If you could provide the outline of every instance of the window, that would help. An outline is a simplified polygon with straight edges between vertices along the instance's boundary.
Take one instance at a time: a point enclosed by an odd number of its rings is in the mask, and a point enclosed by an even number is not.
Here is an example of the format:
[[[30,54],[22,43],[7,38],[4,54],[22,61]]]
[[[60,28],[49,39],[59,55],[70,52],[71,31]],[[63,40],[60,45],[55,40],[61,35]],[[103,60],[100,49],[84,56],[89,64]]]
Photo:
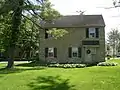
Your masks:
[[[97,28],[87,28],[86,31],[86,38],[99,38],[99,29]]]
[[[78,57],[78,48],[74,47],[73,49],[72,47],[72,57]]]
[[[54,57],[54,48],[48,48],[48,57]]]
[[[81,48],[79,47],[80,48],[74,47],[69,47],[68,49],[68,53],[70,58],[73,57],[81,57]]]
[[[45,57],[57,57],[57,48],[45,48]]]
[[[50,38],[54,37],[50,34],[46,32],[49,30],[47,29],[45,29],[45,39]]]
[[[95,38],[96,37],[95,28],[89,28],[89,38]]]

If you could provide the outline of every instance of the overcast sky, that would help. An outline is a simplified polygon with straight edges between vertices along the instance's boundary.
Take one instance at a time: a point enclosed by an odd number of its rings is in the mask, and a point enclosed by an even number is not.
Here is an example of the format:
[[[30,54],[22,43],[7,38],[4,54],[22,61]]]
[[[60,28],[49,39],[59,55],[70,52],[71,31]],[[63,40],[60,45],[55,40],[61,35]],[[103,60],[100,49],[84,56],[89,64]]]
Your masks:
[[[112,1],[114,0],[50,0],[53,5],[54,3],[54,8],[59,11],[62,15],[70,15],[79,14],[75,12],[81,10],[83,11],[86,10],[85,14],[87,15],[88,14],[102,14],[104,18],[106,26],[105,31],[106,29],[106,34],[108,33],[111,28],[115,28],[120,26],[120,8],[114,8],[110,9],[98,8],[99,7],[111,7],[113,6]]]

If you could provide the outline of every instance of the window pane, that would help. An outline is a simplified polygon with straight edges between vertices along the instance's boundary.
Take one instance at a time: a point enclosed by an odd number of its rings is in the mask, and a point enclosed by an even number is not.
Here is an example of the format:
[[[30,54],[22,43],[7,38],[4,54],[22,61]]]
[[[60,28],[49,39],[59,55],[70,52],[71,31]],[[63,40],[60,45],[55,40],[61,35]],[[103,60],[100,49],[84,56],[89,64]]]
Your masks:
[[[54,53],[48,53],[49,58],[50,57],[54,57]]]
[[[74,47],[72,49],[72,57],[77,57],[78,55],[78,48]]]
[[[89,28],[89,33],[95,33],[95,28]]]
[[[49,47],[48,52],[54,52],[54,48],[50,48]]]
[[[54,57],[54,48],[48,48],[48,57]]]
[[[77,52],[73,52],[73,57],[77,57],[78,56]]]
[[[78,48],[74,47],[72,48],[72,52],[78,52]]]
[[[52,34],[48,34],[48,38],[52,38],[54,36]]]
[[[95,37],[95,28],[89,28],[89,37],[91,38]]]
[[[90,33],[91,38],[92,37],[95,37],[95,33]]]

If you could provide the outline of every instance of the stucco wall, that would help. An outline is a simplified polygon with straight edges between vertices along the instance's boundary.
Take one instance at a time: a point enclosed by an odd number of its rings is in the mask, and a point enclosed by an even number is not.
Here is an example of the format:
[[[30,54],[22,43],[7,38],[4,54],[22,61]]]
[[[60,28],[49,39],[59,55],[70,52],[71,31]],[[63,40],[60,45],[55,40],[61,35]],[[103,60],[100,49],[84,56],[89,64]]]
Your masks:
[[[87,46],[83,46],[82,44],[82,40],[90,40],[92,39],[87,39],[86,36],[86,28],[66,28],[66,29],[69,33],[64,36],[64,37],[56,39],[52,39],[52,38],[45,39],[45,33],[44,29],[42,32],[41,30],[40,37],[41,37],[40,40],[40,56],[42,60],[50,61],[55,62],[65,63],[68,62],[74,62],[79,63],[84,62],[85,56],[85,54],[84,47],[88,47]],[[97,47],[96,54],[95,62],[104,61],[105,55],[104,48],[105,50],[105,36],[104,27],[99,27],[99,38],[94,39],[94,40],[98,40],[100,41],[100,45],[94,46],[90,46],[93,47]],[[68,55],[68,47],[81,47],[82,49],[82,57],[80,58],[69,58]],[[43,49],[47,47],[49,48],[52,47],[56,47],[57,49],[57,58],[53,58],[51,59],[49,58],[45,58],[45,52],[44,52],[45,50]]]

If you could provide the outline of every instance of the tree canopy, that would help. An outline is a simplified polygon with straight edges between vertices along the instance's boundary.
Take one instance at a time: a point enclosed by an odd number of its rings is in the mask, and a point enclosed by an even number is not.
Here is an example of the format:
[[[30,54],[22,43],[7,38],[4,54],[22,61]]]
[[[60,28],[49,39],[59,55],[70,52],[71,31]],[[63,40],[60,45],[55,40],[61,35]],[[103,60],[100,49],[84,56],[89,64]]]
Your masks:
[[[109,44],[113,49],[113,57],[114,55],[115,57],[116,51],[120,46],[120,33],[118,29],[112,29],[108,34],[108,40],[107,41]]]
[[[52,8],[52,4],[48,1],[50,0],[15,0],[1,0],[0,3],[0,38],[1,38],[0,45],[0,51],[3,52],[4,50],[7,51],[8,57],[8,63],[7,68],[9,68],[13,67],[14,61],[14,56],[16,48],[17,47],[18,47],[24,50],[34,50],[37,48],[39,35],[39,30],[44,28],[40,24],[41,21],[48,22],[61,16],[59,12]],[[60,29],[59,32],[61,32]],[[62,34],[63,36],[63,31]],[[59,36],[61,36],[60,34]],[[58,31],[57,32],[58,34]]]

